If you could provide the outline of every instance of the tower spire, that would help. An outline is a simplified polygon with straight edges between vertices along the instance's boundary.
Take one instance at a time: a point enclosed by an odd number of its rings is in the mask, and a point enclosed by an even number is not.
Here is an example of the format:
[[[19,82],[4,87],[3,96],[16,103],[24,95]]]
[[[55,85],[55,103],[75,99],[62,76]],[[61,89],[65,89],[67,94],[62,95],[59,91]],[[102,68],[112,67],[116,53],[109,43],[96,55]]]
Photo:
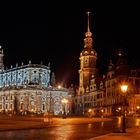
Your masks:
[[[87,32],[85,34],[84,45],[85,43],[84,47],[87,48],[92,48],[92,44],[93,40],[92,38],[92,34],[90,30],[90,24],[89,26],[90,22],[89,24],[90,20],[89,22],[89,16],[90,12],[89,11],[87,12],[86,13],[88,17],[87,26]]]
[[[86,13],[88,17],[88,21],[87,24],[88,22],[87,27],[87,32],[85,34],[86,37],[91,37],[92,35],[92,33],[90,31],[90,23],[89,18],[90,12],[89,11],[87,12]]]
[[[86,12],[88,16],[88,23],[87,28],[87,32],[90,32],[90,26],[89,22],[90,24],[89,18],[90,12],[88,11]]]
[[[90,26],[89,23],[90,25],[89,16],[90,12],[88,12],[90,11],[86,12],[88,18],[87,23],[87,30],[85,34],[84,43],[84,48],[80,54],[80,62],[79,79],[79,95],[84,94],[87,92],[91,84],[91,80],[93,80],[93,75],[95,80],[96,77],[97,75],[97,70],[96,65],[97,55],[96,51],[91,47],[93,47],[93,43],[92,34],[90,30]]]
[[[3,57],[4,55],[3,50],[0,44],[0,71],[3,71],[4,70]]]

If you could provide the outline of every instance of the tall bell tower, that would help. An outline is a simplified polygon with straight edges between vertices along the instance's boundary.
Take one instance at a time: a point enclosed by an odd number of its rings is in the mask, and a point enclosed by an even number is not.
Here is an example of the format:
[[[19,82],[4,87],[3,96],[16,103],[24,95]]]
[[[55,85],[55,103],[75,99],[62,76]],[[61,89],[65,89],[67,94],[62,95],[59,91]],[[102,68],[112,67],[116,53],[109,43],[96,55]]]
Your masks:
[[[85,91],[87,87],[88,89],[90,85],[91,79],[95,78],[97,75],[96,63],[97,57],[97,52],[91,47],[93,47],[93,43],[92,34],[90,30],[90,26],[89,23],[90,25],[89,16],[90,12],[87,12],[88,17],[87,32],[85,33],[84,44],[84,48],[80,54],[80,62],[79,79],[79,94],[81,95],[85,94]]]
[[[2,47],[0,45],[0,72],[4,70],[3,57],[4,56]]]

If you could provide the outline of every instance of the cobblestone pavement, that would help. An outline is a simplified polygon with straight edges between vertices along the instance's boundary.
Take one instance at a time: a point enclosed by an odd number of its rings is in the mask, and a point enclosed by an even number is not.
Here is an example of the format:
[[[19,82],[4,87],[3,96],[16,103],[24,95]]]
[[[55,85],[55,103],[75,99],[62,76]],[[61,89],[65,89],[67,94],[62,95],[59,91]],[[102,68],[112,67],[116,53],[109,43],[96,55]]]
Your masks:
[[[102,121],[108,121],[112,120],[108,118],[76,118],[78,117],[72,118],[64,118],[66,119],[60,118],[51,118],[49,121],[48,118],[38,117],[29,117],[13,116],[0,116],[0,130],[2,131],[6,130],[21,129],[37,128],[41,128],[54,126],[70,124],[77,124],[90,123]]]
[[[126,133],[112,133],[105,135],[100,136],[93,138],[87,140],[140,140],[140,127],[133,127],[135,128],[131,128],[127,129]]]

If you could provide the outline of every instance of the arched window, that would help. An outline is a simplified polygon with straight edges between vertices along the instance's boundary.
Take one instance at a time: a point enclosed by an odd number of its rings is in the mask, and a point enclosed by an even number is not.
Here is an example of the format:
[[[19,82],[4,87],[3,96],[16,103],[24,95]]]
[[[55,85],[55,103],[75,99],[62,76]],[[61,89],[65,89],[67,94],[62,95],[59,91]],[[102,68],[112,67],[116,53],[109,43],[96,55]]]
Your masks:
[[[23,103],[21,103],[20,108],[22,111],[23,109],[23,105],[24,107]]]
[[[45,104],[42,104],[42,110],[45,110]]]

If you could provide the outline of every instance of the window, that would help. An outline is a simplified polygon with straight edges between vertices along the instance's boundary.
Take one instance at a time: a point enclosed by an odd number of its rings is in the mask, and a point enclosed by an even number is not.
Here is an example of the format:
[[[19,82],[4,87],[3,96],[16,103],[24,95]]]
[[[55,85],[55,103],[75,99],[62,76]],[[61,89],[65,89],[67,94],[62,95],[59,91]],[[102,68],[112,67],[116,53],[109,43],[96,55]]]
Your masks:
[[[7,109],[8,108],[8,104],[6,104],[5,109]]]
[[[23,103],[22,102],[20,108],[22,111],[23,107]]]
[[[45,110],[45,105],[43,103],[42,108],[42,110]]]
[[[139,79],[135,79],[135,85],[140,85],[140,80]]]
[[[0,109],[2,109],[2,104],[0,104]]]
[[[10,109],[14,108],[13,107],[12,103],[11,105],[10,103]]]

